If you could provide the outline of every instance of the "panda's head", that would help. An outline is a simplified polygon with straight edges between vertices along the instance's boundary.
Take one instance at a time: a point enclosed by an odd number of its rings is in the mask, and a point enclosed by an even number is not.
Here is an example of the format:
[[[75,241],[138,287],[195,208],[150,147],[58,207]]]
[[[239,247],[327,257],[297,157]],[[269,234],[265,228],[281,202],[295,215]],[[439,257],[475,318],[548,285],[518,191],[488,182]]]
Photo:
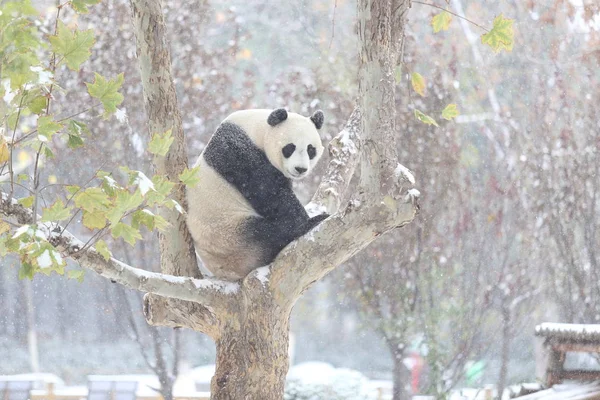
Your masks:
[[[289,113],[284,109],[277,109],[269,114],[267,121],[269,126],[264,137],[264,150],[271,163],[287,177],[296,180],[301,179],[309,175],[311,171],[323,153],[323,147],[318,130],[322,127],[324,119],[322,111],[317,111],[310,117],[306,117],[293,113]]]

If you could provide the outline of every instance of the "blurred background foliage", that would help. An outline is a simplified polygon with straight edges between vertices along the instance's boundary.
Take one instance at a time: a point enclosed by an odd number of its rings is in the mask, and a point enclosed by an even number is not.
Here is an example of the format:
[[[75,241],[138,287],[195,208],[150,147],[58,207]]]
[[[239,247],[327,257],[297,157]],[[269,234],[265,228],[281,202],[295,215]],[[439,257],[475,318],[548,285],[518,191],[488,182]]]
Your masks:
[[[372,378],[407,379],[403,360],[418,354],[426,362],[420,391],[439,394],[456,385],[515,382],[534,379],[533,325],[543,320],[600,323],[600,279],[597,226],[598,153],[600,134],[598,113],[600,74],[600,9],[590,0],[499,1],[449,0],[451,10],[489,28],[499,13],[514,20],[516,42],[512,53],[495,53],[480,42],[481,29],[454,16],[447,30],[434,34],[429,20],[440,11],[415,2],[411,8],[397,87],[397,123],[402,163],[415,172],[421,196],[421,215],[411,226],[385,236],[312,289],[297,303],[291,320],[295,339],[294,362],[317,360],[358,370]],[[191,162],[197,158],[219,121],[237,109],[286,107],[305,116],[318,109],[325,111],[324,143],[337,134],[352,110],[357,92],[357,45],[354,0],[302,0],[293,2],[164,0],[164,8],[173,60],[173,70]],[[55,93],[54,111],[58,115],[71,115],[91,106],[82,82],[92,82],[94,70],[108,77],[124,72],[122,118],[96,119],[89,125],[92,135],[82,149],[61,148],[59,157],[47,161],[41,177],[44,182],[84,183],[100,168],[111,171],[122,165],[149,172],[151,167],[143,132],[147,129],[128,1],[104,0],[85,16],[64,11],[65,24],[95,31],[96,41],[91,57],[76,75],[63,68],[56,77],[65,90]],[[83,283],[57,276],[36,276],[31,284],[35,324],[39,338],[41,370],[55,372],[71,383],[82,382],[87,373],[134,373],[148,370],[130,325],[137,322],[140,341],[150,343],[152,333],[143,327],[139,293],[127,292],[128,303],[113,284],[86,271]],[[28,313],[26,284],[18,279],[17,260],[4,258],[0,272],[0,374],[28,371],[27,351]],[[182,330],[179,344],[182,369],[213,362],[215,345],[201,334]],[[117,242],[110,247],[114,255],[142,268],[158,270],[158,245],[152,234],[132,248]],[[38,0],[35,4],[45,17],[46,31],[54,24],[55,9],[53,1]],[[425,98],[412,91],[409,78],[414,71],[426,78]],[[461,114],[453,123],[438,117],[448,103],[457,103]],[[474,381],[464,380],[469,365],[484,360],[484,372]],[[318,170],[312,181],[297,188],[302,199],[308,200],[321,176]],[[425,125],[414,117],[415,108],[437,118],[439,128]],[[170,329],[158,329],[164,347],[174,346]],[[72,232],[85,240],[91,232],[73,225]],[[94,109],[80,116],[88,120],[102,112]],[[23,151],[20,160],[33,156]]]

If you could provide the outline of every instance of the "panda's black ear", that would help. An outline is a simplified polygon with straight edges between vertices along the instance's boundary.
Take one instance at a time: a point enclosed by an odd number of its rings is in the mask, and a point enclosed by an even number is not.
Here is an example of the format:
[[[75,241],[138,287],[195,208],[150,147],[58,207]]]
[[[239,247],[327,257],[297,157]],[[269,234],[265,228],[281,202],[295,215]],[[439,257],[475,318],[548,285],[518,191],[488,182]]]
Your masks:
[[[288,115],[286,110],[282,108],[273,111],[269,116],[267,120],[268,124],[271,126],[275,126],[284,121],[287,119]]]
[[[317,129],[321,129],[322,126],[324,121],[324,115],[322,111],[321,110],[317,110],[310,118],[311,120],[315,125]]]

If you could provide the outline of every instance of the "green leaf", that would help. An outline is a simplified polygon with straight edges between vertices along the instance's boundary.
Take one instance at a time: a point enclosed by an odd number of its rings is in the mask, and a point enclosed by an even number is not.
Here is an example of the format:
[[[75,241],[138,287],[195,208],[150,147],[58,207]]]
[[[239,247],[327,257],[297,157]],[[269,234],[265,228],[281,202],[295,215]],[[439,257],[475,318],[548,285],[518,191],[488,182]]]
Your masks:
[[[155,227],[155,215],[151,212],[147,210],[139,210],[134,212],[132,218],[132,228],[139,229],[141,225],[144,225],[149,231],[153,231]]]
[[[143,201],[143,197],[140,191],[136,190],[135,192],[131,193],[125,190],[117,191],[117,197],[115,203],[117,208],[125,212],[136,208],[141,205]]]
[[[79,13],[88,13],[89,11],[88,6],[96,5],[101,1],[99,0],[72,0],[71,5],[74,10]]]
[[[495,18],[493,24],[493,28],[487,33],[482,35],[481,38],[482,43],[488,45],[496,52],[503,50],[510,52],[513,48],[514,42],[513,20],[504,18],[502,14],[501,14]]]
[[[70,119],[68,123],[68,130],[69,134],[77,136],[81,136],[84,134],[89,135],[90,133],[89,129],[85,123],[76,120]]]
[[[146,195],[146,201],[148,205],[153,205],[158,203],[162,203],[165,199],[171,192],[175,185],[175,183],[171,182],[164,177],[159,175],[152,176],[152,181],[154,184],[154,191],[149,191]]]
[[[28,106],[32,113],[37,114],[41,114],[46,109],[47,103],[47,98],[44,96],[36,96],[38,97],[34,98]]]
[[[72,31],[63,24],[59,19],[58,24],[57,36],[50,36],[49,40],[52,46],[53,52],[63,57],[67,65],[71,70],[78,71],[82,63],[86,61],[91,54],[90,50],[94,42],[94,37],[93,30],[77,31]]]
[[[111,228],[112,237],[117,238],[121,237],[132,246],[135,244],[136,240],[142,239],[140,232],[132,227],[121,222],[120,222]]]
[[[169,225],[169,224],[162,216],[158,215],[154,215],[154,222],[155,228],[159,230],[159,231],[163,231],[170,226]]]
[[[72,207],[65,207],[63,201],[59,199],[49,208],[44,208],[42,211],[42,215],[41,222],[62,221],[68,219],[71,215]]]
[[[76,149],[83,146],[85,144],[84,143],[83,139],[79,136],[77,136],[69,134],[68,136],[68,140],[67,144],[69,148],[74,149]]]
[[[418,110],[415,109],[414,113],[415,113],[416,118],[420,121],[428,125],[435,125],[436,127],[440,127],[434,119]]]
[[[446,106],[442,112],[442,118],[446,119],[447,120],[451,120],[459,115],[459,112],[457,108],[457,104],[451,103]]]
[[[111,252],[110,252],[106,243],[104,240],[101,239],[96,242],[95,247],[96,251],[107,261],[111,258]]]
[[[34,196],[30,196],[24,198],[18,199],[18,203],[22,205],[27,208],[29,208],[33,206],[34,198]]]
[[[139,190],[136,190],[133,194],[126,190],[117,190],[116,193],[115,205],[109,210],[106,216],[109,221],[112,225],[116,225],[123,217],[127,212],[136,208],[142,204],[143,198]]]
[[[29,175],[25,174],[19,174],[17,177],[17,181],[20,182],[24,182],[29,180]]]
[[[411,83],[414,90],[420,95],[424,97],[425,95],[425,89],[426,85],[425,80],[419,73],[413,72],[411,75]]]
[[[59,123],[53,120],[52,116],[43,116],[38,118],[37,125],[38,123],[38,139],[43,142],[51,140],[53,135],[57,132],[62,128],[62,124]]]
[[[165,156],[169,150],[170,147],[174,140],[172,136],[172,130],[170,129],[162,134],[156,133],[153,135],[148,148],[149,152],[156,155]]]
[[[93,187],[94,188],[89,188],[77,194],[74,198],[75,203],[77,207],[87,211],[92,212],[97,210],[102,211],[107,211],[110,204],[109,198],[105,192],[101,188]]]
[[[86,270],[81,270],[77,269],[79,270],[69,270],[68,273],[68,278],[71,279],[75,279],[80,283],[82,283],[84,279],[85,271]]]
[[[447,30],[452,19],[451,15],[446,11],[442,11],[431,19],[431,26],[433,27],[434,33],[437,33],[443,30]]]
[[[70,195],[74,195],[76,193],[81,189],[80,186],[74,185],[69,185],[65,187],[65,188]]]
[[[34,273],[34,268],[32,264],[27,262],[21,262],[21,267],[19,271],[19,279],[29,278],[31,280],[33,279]]]
[[[105,227],[106,223],[106,214],[101,211],[92,211],[92,212],[83,210],[83,225],[90,229],[101,229]]]
[[[395,67],[394,72],[394,77],[396,84],[400,84],[402,80],[402,66],[399,65]]]
[[[44,146],[44,155],[48,158],[53,158],[55,157],[53,152],[48,146]]]
[[[96,175],[102,179],[102,188],[108,195],[112,197],[115,196],[117,190],[121,190],[123,189],[108,173],[104,174],[105,173],[99,173],[105,171],[98,171],[100,172]]]
[[[185,168],[185,169],[179,176],[180,181],[185,185],[191,187],[197,185],[200,180],[198,173],[200,166],[191,169]]]
[[[123,72],[113,79],[107,79],[95,72],[95,78],[94,83],[86,83],[88,91],[91,96],[100,100],[105,108],[105,115],[109,115],[115,112],[118,105],[121,104],[124,98],[122,94],[118,92],[124,81]]]

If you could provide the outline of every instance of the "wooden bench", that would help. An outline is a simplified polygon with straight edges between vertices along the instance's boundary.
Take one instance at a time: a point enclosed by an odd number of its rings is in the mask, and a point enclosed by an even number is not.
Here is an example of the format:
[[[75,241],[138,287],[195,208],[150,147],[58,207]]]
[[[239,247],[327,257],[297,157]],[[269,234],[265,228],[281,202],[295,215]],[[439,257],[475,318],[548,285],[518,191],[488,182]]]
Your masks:
[[[0,400],[28,400],[30,396],[30,392],[33,387],[33,381],[27,381],[23,380],[15,381],[0,381]]]
[[[88,400],[136,400],[136,394],[138,386],[138,381],[116,381],[88,380]]]

